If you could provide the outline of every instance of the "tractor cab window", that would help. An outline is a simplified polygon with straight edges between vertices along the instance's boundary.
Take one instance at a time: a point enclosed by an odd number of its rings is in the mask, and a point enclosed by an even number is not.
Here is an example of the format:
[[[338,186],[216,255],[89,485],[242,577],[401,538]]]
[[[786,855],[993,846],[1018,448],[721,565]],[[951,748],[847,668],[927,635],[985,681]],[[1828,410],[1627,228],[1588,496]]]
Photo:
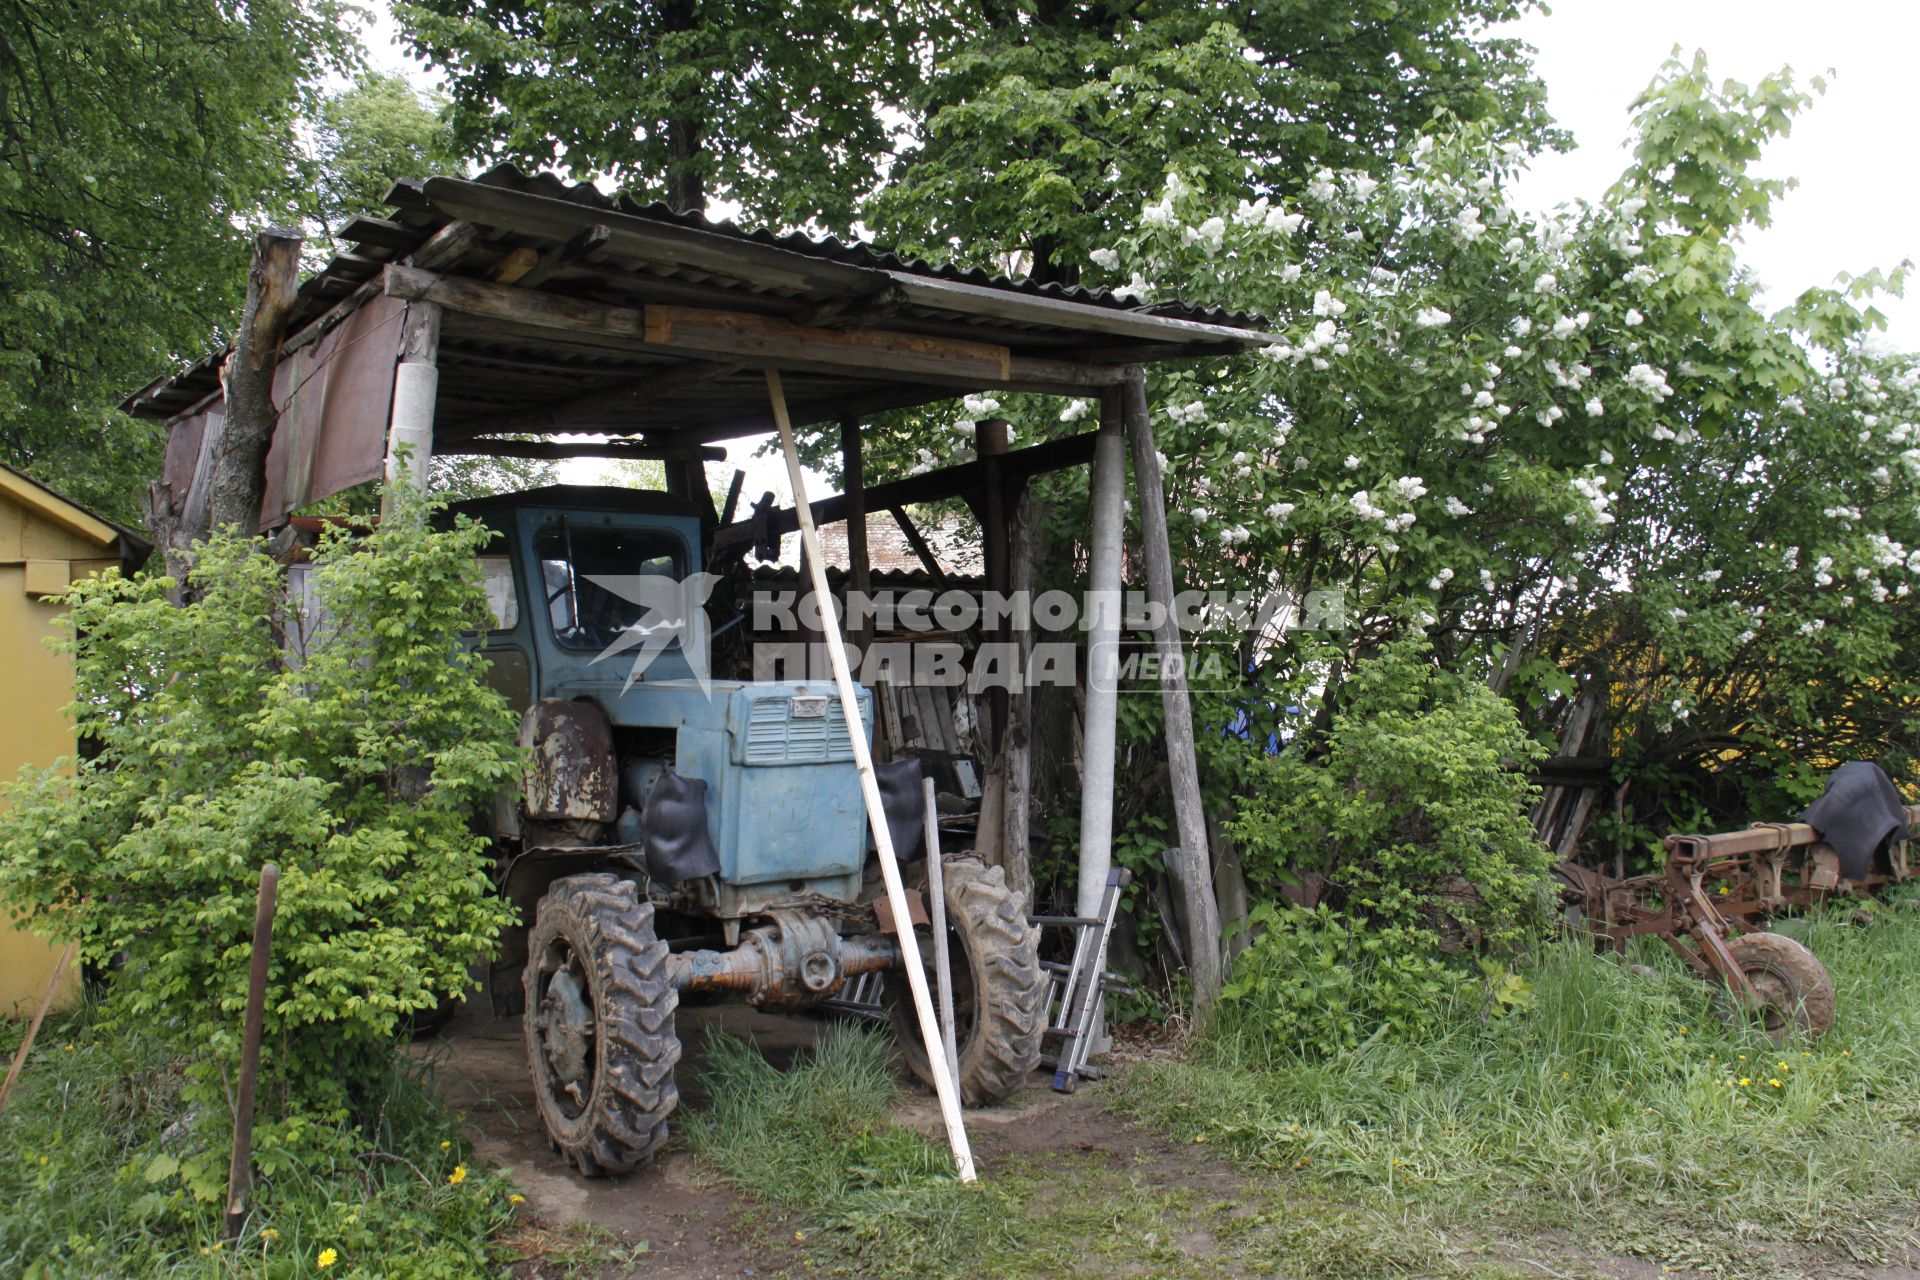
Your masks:
[[[479,557],[485,594],[492,621],[492,631],[512,631],[518,624],[519,606],[510,556],[488,554]]]
[[[679,537],[659,531],[587,525],[559,520],[537,532],[535,541],[553,634],[563,647],[598,651],[607,647],[628,631],[676,621],[672,589],[685,574],[684,549]]]

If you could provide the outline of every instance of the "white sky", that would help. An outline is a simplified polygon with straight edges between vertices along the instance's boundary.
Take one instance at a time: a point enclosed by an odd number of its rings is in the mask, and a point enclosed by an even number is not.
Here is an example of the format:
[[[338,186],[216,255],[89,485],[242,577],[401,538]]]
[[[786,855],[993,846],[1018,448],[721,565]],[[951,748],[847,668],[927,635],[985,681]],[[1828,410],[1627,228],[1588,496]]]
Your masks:
[[[1677,45],[1685,57],[1704,49],[1714,76],[1753,82],[1786,64],[1804,86],[1815,74],[1827,77],[1829,90],[1801,115],[1789,139],[1771,148],[1760,165],[1766,176],[1797,177],[1801,185],[1776,204],[1774,226],[1750,236],[1743,255],[1767,288],[1770,305],[1782,305],[1807,286],[1832,283],[1838,273],[1893,267],[1920,252],[1915,210],[1920,190],[1920,167],[1912,162],[1918,124],[1912,51],[1920,37],[1920,5],[1880,0],[1558,0],[1551,14],[1534,13],[1510,29],[1537,49],[1536,66],[1548,87],[1550,111],[1579,144],[1574,152],[1538,158],[1515,192],[1519,203],[1541,210],[1576,197],[1598,197],[1624,168],[1629,105]],[[392,44],[393,25],[384,0],[369,0],[374,20],[364,36],[374,66],[406,72],[425,88],[437,79]],[[729,463],[709,465],[710,475],[724,478],[734,465],[747,468],[746,501],[768,488],[789,497],[784,470],[776,458],[749,460],[755,442],[728,442]],[[1889,319],[1888,343],[1898,349],[1920,350],[1920,285],[1911,299],[1883,299],[1877,304]],[[580,483],[593,479],[592,463],[563,465],[563,478]],[[828,492],[821,478],[809,474],[809,485]]]
[[[1766,176],[1799,178],[1801,185],[1777,203],[1775,225],[1750,237],[1743,256],[1769,290],[1769,304],[1782,306],[1806,286],[1831,284],[1836,273],[1893,267],[1920,252],[1915,214],[1920,178],[1911,160],[1917,122],[1912,48],[1920,32],[1920,6],[1889,0],[1560,0],[1551,15],[1532,14],[1512,29],[1538,49],[1537,68],[1548,87],[1550,111],[1580,144],[1576,152],[1539,158],[1516,192],[1520,204],[1543,208],[1577,196],[1598,196],[1625,166],[1630,104],[1677,44],[1686,58],[1703,49],[1714,77],[1752,83],[1786,64],[1804,87],[1815,74],[1827,77],[1829,90],[1799,117],[1789,139],[1770,148],[1760,166]],[[1897,349],[1920,349],[1920,304],[1911,298],[1879,302],[1889,321],[1888,339]]]

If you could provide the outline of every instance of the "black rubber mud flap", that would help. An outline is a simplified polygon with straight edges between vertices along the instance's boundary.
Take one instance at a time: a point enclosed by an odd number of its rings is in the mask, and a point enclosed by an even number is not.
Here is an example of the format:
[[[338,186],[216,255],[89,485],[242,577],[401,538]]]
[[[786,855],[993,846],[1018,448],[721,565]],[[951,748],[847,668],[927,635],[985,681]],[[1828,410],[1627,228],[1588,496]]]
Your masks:
[[[908,756],[897,760],[875,766],[874,770],[884,813],[897,860],[902,863],[915,862],[923,856],[925,803],[922,783],[924,775],[921,759]]]
[[[709,833],[705,801],[706,781],[683,777],[670,768],[662,772],[650,790],[643,817],[643,839],[648,875],[664,883],[677,883],[719,873],[720,863]]]

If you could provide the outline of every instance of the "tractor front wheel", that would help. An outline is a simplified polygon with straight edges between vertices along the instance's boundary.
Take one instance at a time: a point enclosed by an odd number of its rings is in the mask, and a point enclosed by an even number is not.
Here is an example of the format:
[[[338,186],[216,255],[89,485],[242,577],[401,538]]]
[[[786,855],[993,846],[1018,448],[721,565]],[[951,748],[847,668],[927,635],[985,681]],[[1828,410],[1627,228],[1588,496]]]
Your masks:
[[[972,857],[957,857],[943,862],[944,884],[961,1093],[965,1106],[981,1106],[1000,1101],[1013,1092],[1038,1064],[1045,1025],[1048,982],[1038,956],[1039,928],[1028,921],[1026,900],[1006,884],[1003,871]],[[885,1001],[910,1068],[931,1088],[933,1080],[905,973],[894,971],[885,976]],[[932,947],[923,935],[921,950],[931,992],[935,990]]]
[[[634,885],[610,873],[568,876],[554,882],[539,903],[523,979],[525,994],[524,1031],[538,1109],[550,1140],[563,1157],[586,1177],[627,1172],[649,1159],[667,1139],[669,1116],[679,1103],[674,1071],[681,1050],[673,1021],[678,997],[668,971],[668,946],[655,936],[652,904],[640,900]]]
[[[1757,1012],[1768,1037],[1779,1043],[1796,1031],[1816,1039],[1831,1028],[1835,1019],[1835,995],[1830,975],[1819,959],[1804,944],[1779,934],[1751,933],[1730,940],[1726,947],[1762,999]]]

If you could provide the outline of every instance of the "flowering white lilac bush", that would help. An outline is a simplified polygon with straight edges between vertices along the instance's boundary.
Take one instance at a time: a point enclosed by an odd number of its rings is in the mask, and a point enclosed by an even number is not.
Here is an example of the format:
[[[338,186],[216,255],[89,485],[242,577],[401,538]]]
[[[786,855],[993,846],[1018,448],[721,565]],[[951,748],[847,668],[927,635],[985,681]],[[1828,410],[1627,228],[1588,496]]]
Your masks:
[[[1282,636],[1250,656],[1268,681],[1318,684],[1421,616],[1441,664],[1485,677],[1543,726],[1578,685],[1604,689],[1616,754],[1638,787],[1627,811],[1652,830],[1710,817],[1693,806],[1729,777],[1743,790],[1717,797],[1715,813],[1772,816],[1795,803],[1832,760],[1863,755],[1909,773],[1919,672],[1912,600],[1920,575],[1920,374],[1911,358],[1877,353],[1866,340],[1877,275],[1807,294],[1777,316],[1762,311],[1733,251],[1741,227],[1764,224],[1782,184],[1752,178],[1746,166],[1807,100],[1784,74],[1753,87],[1714,85],[1700,63],[1670,66],[1642,99],[1634,163],[1605,197],[1543,218],[1520,213],[1505,195],[1519,154],[1484,144],[1474,129],[1422,139],[1388,179],[1321,170],[1296,200],[1217,203],[1198,179],[1171,174],[1130,235],[1100,253],[1095,266],[1154,295],[1202,298],[1262,313],[1278,337],[1258,358],[1164,376],[1154,393],[1176,542],[1189,585],[1348,589],[1354,628],[1331,644]],[[1236,707],[1315,707],[1311,700],[1250,692]]]

